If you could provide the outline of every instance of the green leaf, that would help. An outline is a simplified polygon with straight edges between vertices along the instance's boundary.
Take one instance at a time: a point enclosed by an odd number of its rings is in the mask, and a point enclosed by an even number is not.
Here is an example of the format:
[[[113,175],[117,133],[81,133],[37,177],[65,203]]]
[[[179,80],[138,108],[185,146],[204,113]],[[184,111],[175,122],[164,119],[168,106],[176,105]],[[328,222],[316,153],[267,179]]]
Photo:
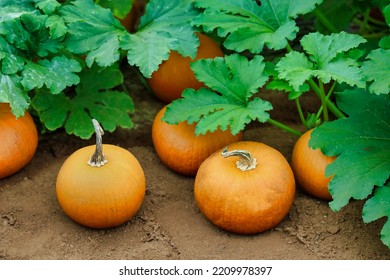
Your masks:
[[[369,87],[370,92],[378,94],[390,94],[390,50],[378,49],[370,52],[368,56],[367,55],[367,60],[363,63],[362,67],[364,74],[367,78],[367,81],[372,82]]]
[[[12,109],[12,113],[17,117],[23,116],[29,105],[30,99],[20,83],[20,77],[16,75],[3,75],[0,71],[0,102],[10,103]]]
[[[195,57],[199,43],[197,36],[193,33],[197,30],[189,24],[193,18],[198,14],[198,10],[193,7],[193,0],[152,0],[147,4],[145,13],[141,18],[140,24],[136,33],[124,35],[121,42],[121,48],[127,50],[127,58],[130,65],[138,66],[143,75],[149,78],[152,74],[164,60],[168,59],[170,51],[173,50],[184,56]]]
[[[388,49],[386,50],[390,49],[390,36],[385,36],[380,40],[379,44],[379,48],[380,47],[383,49]]]
[[[39,92],[32,101],[32,104],[39,114],[40,119],[49,130],[54,130],[64,126],[67,133],[76,135],[84,139],[90,138],[94,134],[94,129],[90,119],[94,118],[97,119],[105,130],[111,132],[115,130],[117,126],[128,128],[134,126],[128,114],[133,111],[134,105],[131,99],[126,93],[113,90],[110,88],[117,86],[123,82],[123,77],[116,63],[110,67],[102,68],[95,66],[85,71],[80,74],[81,82],[76,88],[76,95],[71,98],[63,93],[54,95],[44,91]]]
[[[22,78],[21,83],[27,91],[36,88],[41,88],[44,84],[54,94],[58,93],[65,89],[67,86],[71,86],[79,83],[80,81],[79,77],[75,73],[81,71],[81,66],[77,61],[69,59],[63,56],[59,57],[54,57],[51,61],[47,60],[41,60],[36,63],[28,61],[22,73]]]
[[[95,62],[100,66],[105,67],[113,64],[120,59],[119,45],[120,39],[126,32],[125,29],[113,15],[109,9],[102,8],[91,0],[77,0],[68,5],[64,5],[60,10],[60,14],[63,18],[67,26],[67,35],[65,43],[68,50],[77,54],[87,54],[86,62],[89,67]]]
[[[238,0],[218,0],[214,1],[202,0],[196,0],[196,6],[206,9],[202,14],[193,20],[193,24],[197,26],[202,26],[208,33],[216,29],[219,36],[223,37],[227,36],[224,46],[229,49],[239,52],[247,50],[253,53],[260,53],[265,45],[269,48],[277,50],[284,48],[287,44],[288,40],[293,40],[296,36],[298,29],[293,19],[295,19],[298,15],[307,13],[314,9],[315,5],[321,3],[322,0],[307,1],[289,0],[262,1],[260,6],[256,4],[256,1]]]
[[[163,120],[169,123],[176,123],[184,121],[191,123],[197,122],[195,134],[204,134],[208,131],[215,131],[218,127],[224,130],[229,128],[234,135],[243,130],[247,124],[253,120],[257,120],[261,122],[266,122],[269,118],[268,111],[272,109],[272,104],[259,98],[250,99],[257,92],[258,88],[264,85],[268,78],[264,72],[265,64],[262,56],[256,56],[251,60],[237,54],[234,54],[223,58],[219,57],[214,59],[203,59],[193,62],[191,66],[198,80],[202,81],[209,88],[202,88],[197,91],[190,89],[183,90],[182,98],[174,101],[169,105],[165,114]]]
[[[66,32],[66,27],[64,22],[62,18],[57,15],[53,15],[53,16],[48,17],[45,23],[45,25],[48,29],[49,27],[50,37],[53,39],[57,39],[62,37],[65,36]]]
[[[341,109],[349,115],[349,117],[326,123],[316,128],[313,132],[309,145],[314,148],[320,148],[325,155],[332,156],[338,156],[336,160],[326,168],[326,176],[334,175],[329,184],[329,190],[333,198],[329,205],[335,211],[339,210],[348,203],[351,198],[356,199],[365,199],[372,193],[374,186],[378,186],[382,185],[389,179],[390,171],[390,95],[372,95],[363,90],[355,89],[345,91],[337,95],[337,100]]]
[[[365,223],[368,223],[374,221],[383,217],[387,217],[387,220],[383,227],[381,231],[381,238],[382,242],[390,248],[390,190],[390,186],[382,186],[376,188],[374,194],[371,198],[367,200],[363,208],[362,216]]]
[[[37,7],[42,10],[45,14],[50,15],[54,13],[61,5],[57,0],[36,0],[32,2],[36,2],[36,7]]]
[[[306,54],[295,51],[290,52],[277,63],[276,68],[279,74],[279,78],[287,80],[297,92],[298,90],[309,78],[316,77],[326,84],[332,79],[340,83],[345,83],[351,86],[356,86],[362,88],[366,87],[362,71],[359,66],[357,59],[347,55],[348,51],[353,49],[366,40],[358,35],[341,32],[340,33],[329,35],[323,35],[319,33],[311,33],[305,36],[301,40],[302,46]]]
[[[130,11],[133,4],[134,0],[118,0],[114,1],[110,0],[100,0],[99,3],[102,7],[109,8],[115,16],[121,19],[125,18],[126,16]]]

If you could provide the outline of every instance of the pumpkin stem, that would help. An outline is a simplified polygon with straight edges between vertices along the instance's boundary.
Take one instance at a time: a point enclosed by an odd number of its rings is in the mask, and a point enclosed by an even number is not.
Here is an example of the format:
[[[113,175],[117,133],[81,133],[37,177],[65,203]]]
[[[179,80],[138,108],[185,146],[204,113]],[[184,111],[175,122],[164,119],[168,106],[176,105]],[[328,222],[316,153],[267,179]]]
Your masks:
[[[98,121],[92,118],[92,122],[94,126],[96,137],[96,148],[94,154],[93,154],[88,162],[89,165],[94,167],[98,167],[102,166],[108,162],[103,153],[102,140],[102,135],[104,135],[104,132]]]
[[[222,156],[225,158],[232,156],[237,156],[240,158],[239,159],[236,163],[237,168],[243,171],[247,171],[253,169],[257,166],[257,160],[251,154],[251,153],[245,150],[233,150],[229,152],[227,146],[222,152]]]

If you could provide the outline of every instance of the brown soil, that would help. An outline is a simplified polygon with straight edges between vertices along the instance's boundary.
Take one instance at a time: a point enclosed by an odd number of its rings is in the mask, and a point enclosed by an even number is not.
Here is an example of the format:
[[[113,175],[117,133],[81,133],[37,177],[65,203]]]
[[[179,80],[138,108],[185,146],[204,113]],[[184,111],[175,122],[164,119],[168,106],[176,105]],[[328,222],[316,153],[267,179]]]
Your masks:
[[[160,161],[153,148],[150,131],[153,117],[163,105],[144,90],[142,86],[131,84],[129,88],[137,109],[133,117],[136,126],[132,130],[118,129],[115,133],[104,135],[104,142],[118,145],[130,150],[139,160],[145,172],[147,183],[146,197],[140,210],[130,222],[116,228],[105,230],[95,230],[87,228],[73,222],[64,214],[57,201],[55,191],[56,176],[64,160],[79,147],[94,143],[93,139],[86,141],[67,135],[60,131],[41,135],[37,152],[31,163],[13,176],[0,180],[0,259],[203,259],[390,259],[390,250],[380,242],[380,231],[385,221],[381,220],[368,224],[364,224],[361,217],[363,201],[354,201],[337,213],[331,211],[326,202],[308,196],[298,188],[294,204],[289,214],[275,229],[257,235],[243,236],[222,231],[206,220],[197,208],[193,196],[193,187],[194,179],[176,174],[164,166]],[[290,160],[292,148],[297,138],[268,125],[255,124],[248,127],[244,134],[244,139],[263,142],[279,150]],[[287,98],[282,94],[264,94],[265,98],[271,99],[274,106],[273,117],[298,128],[294,104],[285,102]],[[310,108],[313,101],[307,98],[303,104],[304,108]]]

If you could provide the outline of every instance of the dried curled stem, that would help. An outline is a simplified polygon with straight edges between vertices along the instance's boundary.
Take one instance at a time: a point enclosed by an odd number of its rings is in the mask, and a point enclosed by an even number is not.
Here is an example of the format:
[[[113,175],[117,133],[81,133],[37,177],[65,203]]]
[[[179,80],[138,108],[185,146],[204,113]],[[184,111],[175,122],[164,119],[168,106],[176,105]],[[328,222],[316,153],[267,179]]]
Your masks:
[[[107,163],[108,162],[103,153],[102,140],[102,135],[104,135],[104,132],[98,121],[92,118],[92,122],[94,126],[96,137],[96,148],[94,154],[93,154],[88,162],[89,165],[95,167],[100,167]]]
[[[227,147],[222,151],[221,155],[225,158],[233,156],[237,156],[240,158],[239,159],[236,163],[237,168],[243,171],[247,171],[253,169],[257,166],[257,160],[251,154],[251,153],[245,150],[233,150],[229,152]]]

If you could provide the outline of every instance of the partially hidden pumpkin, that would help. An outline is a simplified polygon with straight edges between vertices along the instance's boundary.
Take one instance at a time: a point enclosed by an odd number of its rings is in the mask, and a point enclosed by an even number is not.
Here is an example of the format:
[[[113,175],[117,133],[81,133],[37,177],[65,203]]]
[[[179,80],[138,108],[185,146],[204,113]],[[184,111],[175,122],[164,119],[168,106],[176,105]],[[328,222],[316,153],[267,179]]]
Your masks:
[[[224,230],[240,234],[254,234],[263,232],[273,228],[281,222],[290,210],[295,196],[295,182],[293,173],[289,164],[283,155],[275,149],[262,143],[250,141],[242,141],[232,144],[227,148],[218,150],[205,160],[201,165],[195,178],[194,189],[194,194],[197,205],[202,213],[215,225]]]
[[[329,183],[332,177],[325,177],[325,170],[328,164],[332,163],[337,157],[330,157],[323,154],[320,149],[314,149],[310,148],[308,143],[313,129],[311,129],[303,134],[297,141],[293,148],[292,157],[292,166],[296,179],[298,185],[307,193],[314,197],[326,200],[331,200],[332,197],[328,189]]]
[[[71,219],[80,224],[92,228],[109,228],[118,226],[130,220],[140,208],[144,199],[146,187],[144,172],[140,164],[134,155],[127,150],[118,146],[106,144],[102,144],[97,135],[97,146],[93,145],[82,148],[70,155],[63,164],[57,176],[56,187],[56,193],[58,201],[63,210]],[[95,122],[95,128],[99,135],[97,127],[100,127]]]
[[[169,58],[161,63],[159,67],[152,75],[151,78],[147,79],[148,84],[155,96],[164,102],[169,103],[174,100],[180,98],[183,90],[187,88],[192,88],[196,90],[205,85],[197,80],[194,73],[190,67],[190,63],[193,61],[204,58],[212,58],[225,56],[223,52],[217,43],[209,37],[201,33],[197,33],[200,42],[195,59],[189,57],[185,57],[175,51],[171,51]]]
[[[223,131],[219,129],[213,132],[209,132],[203,135],[195,136],[195,124],[189,124],[186,122],[181,122],[176,125],[167,123],[162,120],[166,110],[166,105],[157,114],[154,119],[152,127],[152,139],[156,153],[157,153],[161,161],[172,170],[178,173],[189,176],[194,176],[202,162],[210,155],[218,149],[232,143],[242,139],[242,132],[234,135],[228,130]]]
[[[38,133],[34,121],[27,110],[22,117],[16,118],[11,111],[11,106],[7,103],[0,103],[0,179],[12,175],[23,168],[25,166],[31,161],[36,151],[38,144]]]

